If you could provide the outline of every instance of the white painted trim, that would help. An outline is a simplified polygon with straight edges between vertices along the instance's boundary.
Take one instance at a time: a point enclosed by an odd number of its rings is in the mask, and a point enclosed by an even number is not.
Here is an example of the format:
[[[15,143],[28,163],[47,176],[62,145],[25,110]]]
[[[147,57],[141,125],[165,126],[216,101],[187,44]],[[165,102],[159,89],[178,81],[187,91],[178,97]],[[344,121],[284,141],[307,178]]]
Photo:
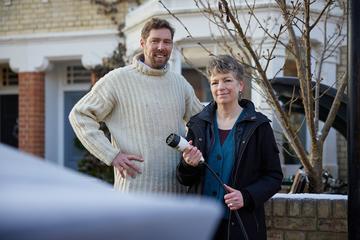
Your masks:
[[[81,31],[63,32],[55,32],[25,34],[12,35],[4,36],[0,36],[0,45],[8,43],[16,43],[34,41],[52,40],[52,41],[56,40],[79,38],[81,39],[89,37],[104,36],[113,36],[117,34],[117,31],[112,29],[104,29],[102,30]]]
[[[4,86],[0,87],[0,95],[7,95],[14,94],[18,94],[18,86],[9,86],[3,87]]]
[[[91,86],[90,82],[89,84],[66,84],[66,66],[71,65],[75,62],[68,62],[60,65],[57,70],[58,72],[58,119],[59,117],[58,126],[58,147],[59,145],[58,152],[58,163],[62,166],[64,166],[65,161],[64,156],[64,140],[65,142],[64,135],[64,126],[65,122],[64,109],[64,96],[66,91],[88,91]]]
[[[45,126],[44,143],[45,157],[46,161],[52,162],[58,164],[58,142],[57,138],[58,134],[58,121],[59,123],[58,114],[57,103],[58,81],[57,68],[53,68],[45,73],[45,86],[44,90],[45,100],[44,110],[45,118]]]
[[[83,66],[89,69],[97,65],[102,63],[102,59],[111,55],[117,46],[119,39],[115,30],[97,30],[93,31],[70,32],[56,33],[50,33],[32,34],[0,37],[0,62],[9,62],[11,69],[15,72],[23,72],[46,71],[50,66],[50,61],[61,60],[70,60],[81,59]]]
[[[81,63],[79,58],[77,61],[55,62],[52,69],[48,71],[45,76],[45,110],[45,153],[46,159],[63,167],[64,163],[64,126],[66,119],[64,119],[64,91],[85,91],[90,88],[90,84],[74,84],[68,85],[66,82],[66,68],[70,65],[80,65]]]
[[[58,161],[59,165],[64,166],[64,92],[59,86],[58,95],[58,120],[59,118],[58,125],[58,147],[59,145],[58,152]],[[59,85],[60,86],[60,82]]]

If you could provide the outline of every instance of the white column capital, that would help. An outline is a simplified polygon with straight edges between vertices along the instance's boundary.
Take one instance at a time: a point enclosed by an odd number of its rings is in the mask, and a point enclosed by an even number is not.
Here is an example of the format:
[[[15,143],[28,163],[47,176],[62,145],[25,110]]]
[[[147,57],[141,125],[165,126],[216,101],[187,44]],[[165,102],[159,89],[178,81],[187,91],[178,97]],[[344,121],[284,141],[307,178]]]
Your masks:
[[[97,55],[92,52],[84,54],[81,58],[81,62],[84,67],[89,70],[93,69],[96,66],[102,64],[102,62],[103,58],[101,56]]]
[[[9,64],[12,71],[17,72],[15,73],[22,72],[39,72],[46,71],[49,66],[49,62],[48,59],[43,56],[31,56],[31,58],[24,55],[21,55],[23,56],[17,54],[10,58]]]

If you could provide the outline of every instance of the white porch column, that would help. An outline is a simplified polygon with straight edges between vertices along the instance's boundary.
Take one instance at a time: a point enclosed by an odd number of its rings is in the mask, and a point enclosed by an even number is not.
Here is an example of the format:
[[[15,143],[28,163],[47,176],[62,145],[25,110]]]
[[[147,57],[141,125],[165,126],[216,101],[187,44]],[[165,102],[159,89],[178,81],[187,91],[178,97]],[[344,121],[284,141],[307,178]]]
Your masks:
[[[18,77],[19,85],[18,83],[19,94],[18,96],[19,100],[18,109],[19,115],[18,119],[19,129],[19,149],[26,152],[36,155],[43,158],[45,151],[45,112],[44,108],[45,104],[45,72],[49,65],[49,61],[41,55],[29,55],[26,46],[23,52],[18,50],[10,57],[9,65],[13,71],[18,73]]]
[[[177,45],[176,47],[175,43],[169,61],[170,65],[170,69],[175,72],[181,74],[182,70],[182,57],[180,51],[179,52]]]
[[[281,147],[283,143],[282,129],[279,123],[276,118],[275,114],[272,108],[268,103],[268,100],[264,96],[264,92],[259,85],[252,81],[251,98],[255,105],[256,109],[264,114],[272,121],[271,124],[274,131],[275,138],[279,148],[280,152],[280,158],[282,166],[283,171],[285,175],[292,175],[287,172],[286,166],[284,164],[284,160]],[[267,71],[266,73],[269,80],[275,77],[283,77],[283,70],[279,71],[284,65],[286,58],[286,50],[282,47],[275,50],[274,53],[275,58],[271,61]],[[271,48],[272,44],[268,43],[269,44],[263,44],[263,49],[266,51],[267,48]],[[264,65],[266,61],[260,61]]]
[[[338,176],[338,169],[337,152],[337,148],[336,131],[332,127],[328,135],[324,144],[323,157],[323,168],[329,170],[333,177],[337,178]],[[335,57],[331,57],[333,58],[329,58],[323,65],[322,77],[323,75],[324,80],[321,82],[329,86],[336,87],[336,84],[334,84],[336,80],[336,73],[337,65],[336,67],[337,62],[337,58]],[[321,123],[320,128],[321,130],[323,123],[322,125]]]
[[[256,109],[260,111],[267,116],[270,120],[274,121],[275,120],[275,116],[273,111],[269,104],[268,105],[268,101],[264,96],[264,89],[263,89],[257,84],[252,79],[252,89],[251,93],[252,99],[250,99],[254,102]],[[274,56],[276,56],[270,63],[266,73],[266,74],[269,80],[275,77],[282,77],[283,75],[283,70],[279,71],[284,65],[285,61],[286,53],[284,48],[279,48],[274,51]],[[266,49],[271,49],[272,45],[271,43],[266,44],[264,42],[262,47],[266,52]],[[264,67],[265,63],[265,60],[261,60],[261,63]]]

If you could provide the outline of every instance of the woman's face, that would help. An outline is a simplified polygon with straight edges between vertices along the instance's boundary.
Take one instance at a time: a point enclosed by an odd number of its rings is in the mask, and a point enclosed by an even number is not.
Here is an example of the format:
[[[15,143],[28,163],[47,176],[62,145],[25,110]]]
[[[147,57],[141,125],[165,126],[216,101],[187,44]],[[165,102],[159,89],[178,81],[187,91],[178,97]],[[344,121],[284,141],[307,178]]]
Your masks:
[[[210,77],[210,87],[213,98],[216,103],[221,105],[237,103],[238,99],[239,91],[243,92],[244,86],[244,82],[236,79],[233,73],[231,72],[227,73],[213,72]]]

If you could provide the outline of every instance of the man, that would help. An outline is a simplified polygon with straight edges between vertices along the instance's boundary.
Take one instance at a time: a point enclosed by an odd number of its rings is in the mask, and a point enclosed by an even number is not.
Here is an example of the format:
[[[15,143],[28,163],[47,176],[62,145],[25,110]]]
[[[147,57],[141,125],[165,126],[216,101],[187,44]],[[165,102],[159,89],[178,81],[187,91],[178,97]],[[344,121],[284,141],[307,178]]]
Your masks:
[[[144,52],[136,56],[131,65],[111,71],[97,82],[89,93],[82,98],[74,107],[69,116],[70,122],[78,138],[89,151],[103,162],[114,167],[115,179],[114,185],[116,189],[127,192],[181,192],[185,189],[176,180],[176,166],[180,156],[176,151],[166,146],[165,140],[170,133],[174,132],[185,135],[184,121],[188,121],[190,117],[200,111],[202,107],[191,86],[181,75],[169,71],[168,61],[173,47],[174,30],[167,21],[153,17],[142,29],[140,44]],[[111,144],[98,126],[101,121],[105,122],[111,134]]]

